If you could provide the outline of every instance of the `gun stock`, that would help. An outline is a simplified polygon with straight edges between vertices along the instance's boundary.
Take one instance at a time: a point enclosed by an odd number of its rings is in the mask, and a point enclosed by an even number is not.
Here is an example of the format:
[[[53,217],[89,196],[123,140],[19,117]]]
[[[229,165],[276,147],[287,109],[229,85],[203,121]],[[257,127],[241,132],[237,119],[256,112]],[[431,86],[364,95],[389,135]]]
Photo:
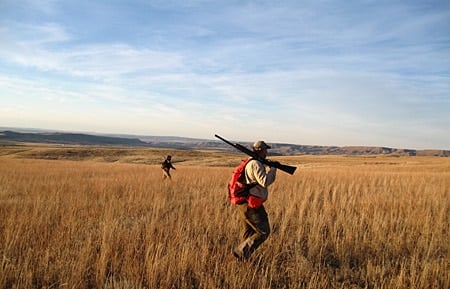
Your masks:
[[[215,133],[215,137],[221,140],[253,158],[257,159],[267,165],[271,167],[275,167],[280,170],[292,175],[293,175],[296,169],[296,167],[282,164],[278,162],[272,162],[266,159],[263,159],[259,157],[256,153],[242,145],[238,144],[239,143],[234,144],[227,140],[216,134]]]

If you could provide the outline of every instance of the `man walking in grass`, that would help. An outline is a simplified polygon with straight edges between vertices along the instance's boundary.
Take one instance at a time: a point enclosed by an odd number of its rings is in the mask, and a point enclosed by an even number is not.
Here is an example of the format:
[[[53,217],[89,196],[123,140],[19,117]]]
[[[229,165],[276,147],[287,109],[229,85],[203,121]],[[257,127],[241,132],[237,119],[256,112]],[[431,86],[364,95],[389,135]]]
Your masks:
[[[265,165],[260,161],[256,159],[251,159],[245,167],[245,180],[247,184],[255,184],[250,190],[247,202],[237,205],[237,209],[242,223],[242,242],[233,251],[234,256],[241,260],[249,258],[252,254],[268,237],[270,233],[270,227],[267,213],[263,205],[268,197],[268,186],[274,182],[276,177],[276,167],[271,167],[267,172]],[[262,159],[266,159],[269,147],[264,141],[256,141],[253,146],[253,151]]]
[[[171,169],[177,170],[176,169],[172,164],[171,159],[171,155],[168,155],[164,161],[162,162],[161,167],[163,171],[163,179],[169,178],[167,179],[171,180],[170,168]]]

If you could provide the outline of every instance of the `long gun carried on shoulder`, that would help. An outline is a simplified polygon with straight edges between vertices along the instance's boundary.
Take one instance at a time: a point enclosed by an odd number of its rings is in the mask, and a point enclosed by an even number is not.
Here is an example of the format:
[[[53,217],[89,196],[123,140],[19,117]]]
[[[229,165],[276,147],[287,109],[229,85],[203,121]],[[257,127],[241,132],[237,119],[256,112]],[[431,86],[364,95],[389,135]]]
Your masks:
[[[265,165],[279,169],[289,174],[293,175],[296,169],[296,167],[287,165],[285,165],[259,157],[258,154],[251,150],[250,150],[244,146],[237,143],[234,144],[227,140],[216,134],[215,133],[215,137],[230,145],[253,158],[258,160],[265,164]]]

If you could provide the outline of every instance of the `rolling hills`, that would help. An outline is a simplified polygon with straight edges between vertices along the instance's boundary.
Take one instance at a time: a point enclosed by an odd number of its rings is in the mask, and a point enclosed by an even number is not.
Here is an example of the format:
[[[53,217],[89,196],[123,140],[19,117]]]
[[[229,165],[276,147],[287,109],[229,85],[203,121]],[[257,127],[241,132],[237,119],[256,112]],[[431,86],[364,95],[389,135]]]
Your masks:
[[[0,132],[0,143],[6,144],[23,143],[35,143],[69,145],[106,146],[116,146],[139,147],[180,149],[193,150],[222,150],[232,152],[236,150],[219,140],[213,140],[178,137],[156,136],[111,135],[103,135],[79,133],[34,131],[35,132],[4,130]],[[375,155],[406,156],[435,156],[446,157],[450,156],[450,150],[420,150],[397,148],[381,147],[359,146],[330,146],[304,145],[281,143],[272,143],[271,155]],[[251,143],[242,142],[241,144],[251,148]]]

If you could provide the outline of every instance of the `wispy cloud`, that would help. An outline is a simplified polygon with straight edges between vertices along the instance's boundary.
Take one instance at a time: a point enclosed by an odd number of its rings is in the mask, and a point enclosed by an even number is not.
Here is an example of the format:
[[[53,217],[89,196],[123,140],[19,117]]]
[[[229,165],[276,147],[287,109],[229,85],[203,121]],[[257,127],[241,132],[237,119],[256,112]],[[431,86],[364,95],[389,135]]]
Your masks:
[[[0,48],[0,58],[5,62],[11,62],[22,66],[29,67],[42,71],[50,71],[82,77],[89,77],[94,79],[111,78],[116,79],[127,74],[157,70],[179,69],[182,64],[182,59],[178,54],[137,48],[124,44],[117,43],[109,44],[71,45],[67,43],[71,38],[62,27],[55,24],[45,24],[39,27],[21,26],[21,35],[15,35],[14,30],[6,29],[1,30],[2,38],[8,40],[9,45],[5,45]]]

